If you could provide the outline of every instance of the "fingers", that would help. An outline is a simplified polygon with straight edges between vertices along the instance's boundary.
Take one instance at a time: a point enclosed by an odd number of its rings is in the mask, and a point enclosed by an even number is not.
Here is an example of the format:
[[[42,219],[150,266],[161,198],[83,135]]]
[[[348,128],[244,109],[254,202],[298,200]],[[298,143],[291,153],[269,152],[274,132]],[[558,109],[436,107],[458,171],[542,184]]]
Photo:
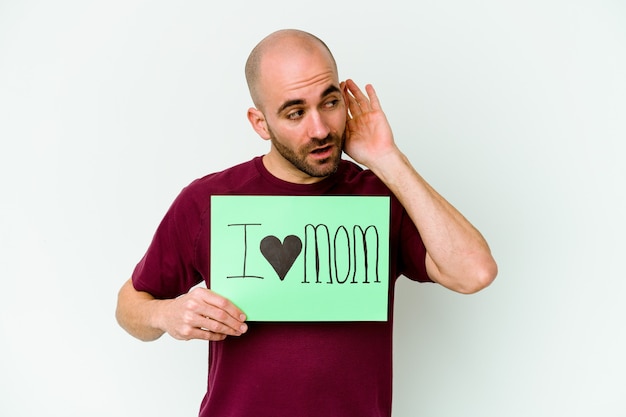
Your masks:
[[[380,102],[379,101],[378,97],[374,88],[371,84],[369,84],[365,86],[369,99],[370,106],[372,110],[381,110]]]
[[[349,112],[349,116],[353,118],[358,117],[363,111],[360,103],[357,97],[361,97],[361,102],[363,102],[364,95],[352,80],[348,79],[344,84],[344,95],[347,103],[347,107]]]
[[[380,110],[380,103],[374,88],[370,83],[365,86],[367,97],[352,79],[347,79],[344,84],[344,94],[348,103],[348,107],[352,116],[355,117],[363,113],[375,110]]]
[[[195,288],[187,294],[179,299],[178,307],[176,309],[178,313],[171,311],[171,315],[180,317],[178,323],[173,323],[168,332],[175,338],[186,340],[194,339],[213,340],[222,340],[228,336],[239,336],[247,331],[246,315],[229,300],[205,288]]]
[[[348,85],[347,81],[341,83],[341,87],[346,105],[346,112],[349,119],[356,117],[357,112],[360,113],[360,108],[354,97],[348,89]]]
[[[245,323],[246,317],[244,313],[229,300],[210,290],[202,288],[198,288],[193,291],[197,291],[201,297],[202,301],[198,306],[198,312],[203,318],[201,328],[208,330],[215,333],[220,333],[228,335],[239,335],[243,333],[248,329]]]
[[[225,334],[212,332],[204,329],[194,328],[189,327],[188,332],[180,333],[180,337],[175,337],[181,340],[190,340],[195,339],[211,341],[219,341],[223,340],[228,336]]]

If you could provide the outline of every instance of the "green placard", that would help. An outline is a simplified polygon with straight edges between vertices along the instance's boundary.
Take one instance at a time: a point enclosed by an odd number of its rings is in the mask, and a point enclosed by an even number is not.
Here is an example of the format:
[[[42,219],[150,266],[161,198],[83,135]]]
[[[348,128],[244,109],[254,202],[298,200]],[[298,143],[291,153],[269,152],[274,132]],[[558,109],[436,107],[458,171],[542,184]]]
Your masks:
[[[389,197],[351,196],[211,196],[211,289],[231,300],[243,310],[250,321],[387,321],[389,273],[389,239],[390,205]]]

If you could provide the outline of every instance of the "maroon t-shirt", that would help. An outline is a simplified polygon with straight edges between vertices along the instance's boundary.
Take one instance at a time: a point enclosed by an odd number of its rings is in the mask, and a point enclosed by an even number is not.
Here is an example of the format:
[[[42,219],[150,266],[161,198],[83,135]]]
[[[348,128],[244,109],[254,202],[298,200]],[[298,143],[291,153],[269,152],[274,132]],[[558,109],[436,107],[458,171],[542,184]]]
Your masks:
[[[417,281],[429,281],[425,267],[425,249],[418,232],[401,205],[384,184],[372,173],[349,161],[342,161],[336,173],[315,184],[294,184],[277,179],[266,170],[259,156],[250,161],[194,181],[181,192],[164,217],[147,252],[137,266],[132,276],[134,287],[161,299],[178,297],[203,280],[210,289],[210,195],[382,195],[391,197],[389,313],[387,322],[328,322],[302,323],[250,322],[248,332],[240,337],[228,337],[223,342],[210,342],[208,387],[199,412],[202,417],[389,417],[391,413],[392,385],[392,336],[394,283],[399,274]]]

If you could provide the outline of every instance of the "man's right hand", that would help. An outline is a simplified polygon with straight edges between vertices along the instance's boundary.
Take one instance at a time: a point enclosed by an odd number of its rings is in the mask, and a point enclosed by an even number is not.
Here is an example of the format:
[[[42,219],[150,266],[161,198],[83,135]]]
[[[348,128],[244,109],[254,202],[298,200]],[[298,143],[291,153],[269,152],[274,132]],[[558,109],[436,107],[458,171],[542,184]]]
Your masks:
[[[136,290],[130,279],[119,290],[116,314],[117,321],[128,333],[141,340],[147,341],[157,339],[164,333],[168,333],[173,337],[180,340],[198,339],[216,341],[224,340],[228,336],[239,336],[247,331],[246,318],[245,314],[229,300],[206,288],[197,287],[177,298],[164,300],[156,299],[148,293]]]
[[[229,336],[239,336],[247,331],[247,327],[245,323],[246,315],[229,300],[206,288],[196,287],[186,294],[174,299],[165,301],[155,319],[157,326],[175,338],[181,340],[199,339],[215,341],[222,340]]]

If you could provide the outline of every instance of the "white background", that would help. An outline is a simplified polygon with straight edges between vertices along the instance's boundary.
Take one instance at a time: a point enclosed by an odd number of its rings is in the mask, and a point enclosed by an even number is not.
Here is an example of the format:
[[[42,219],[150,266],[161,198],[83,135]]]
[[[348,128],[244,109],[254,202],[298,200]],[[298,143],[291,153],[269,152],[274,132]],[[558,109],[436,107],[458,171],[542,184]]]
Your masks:
[[[251,129],[244,116],[250,103],[242,71],[248,52],[263,36],[279,28],[294,27],[312,31],[327,42],[339,62],[340,77],[375,85],[399,144],[423,176],[476,225],[490,242],[501,271],[495,284],[479,294],[465,297],[434,286],[400,280],[396,308],[394,417],[626,416],[625,246],[626,32],[626,5],[620,0],[422,1],[213,2],[209,1],[0,1],[0,416],[194,416],[205,388],[207,346],[200,341],[180,342],[165,337],[154,343],[140,343],[123,332],[113,319],[117,291],[142,255],[160,219],[176,194],[192,179],[262,154],[268,147]]]

